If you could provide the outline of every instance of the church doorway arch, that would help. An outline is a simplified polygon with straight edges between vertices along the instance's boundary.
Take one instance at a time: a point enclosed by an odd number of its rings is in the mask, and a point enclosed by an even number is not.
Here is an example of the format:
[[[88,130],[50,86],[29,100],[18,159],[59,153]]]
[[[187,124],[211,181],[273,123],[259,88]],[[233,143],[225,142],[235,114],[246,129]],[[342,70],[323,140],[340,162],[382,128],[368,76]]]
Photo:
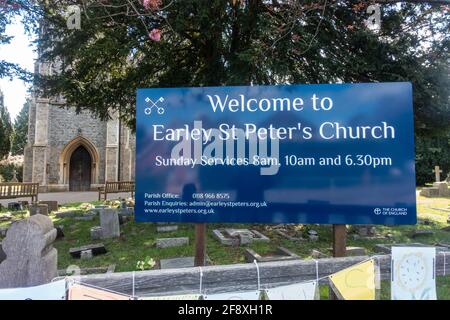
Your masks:
[[[89,153],[84,146],[80,145],[72,154],[70,159],[69,168],[69,191],[89,191],[91,184],[91,167],[92,161],[91,157]]]
[[[64,184],[69,191],[90,191],[98,182],[98,173],[99,156],[96,148],[89,140],[81,136],[78,136],[67,144],[61,152],[60,161],[60,183]]]

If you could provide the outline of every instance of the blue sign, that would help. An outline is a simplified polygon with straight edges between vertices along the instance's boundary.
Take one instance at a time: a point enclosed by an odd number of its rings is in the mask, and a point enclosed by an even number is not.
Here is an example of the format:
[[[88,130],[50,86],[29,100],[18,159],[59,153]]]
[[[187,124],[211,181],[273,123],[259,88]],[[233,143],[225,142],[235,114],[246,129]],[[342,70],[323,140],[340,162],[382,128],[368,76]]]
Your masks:
[[[363,84],[289,85],[265,86],[182,88],[139,89],[137,93],[136,221],[183,222],[295,223],[348,224],[416,224],[416,198],[412,88],[410,83],[368,83]]]

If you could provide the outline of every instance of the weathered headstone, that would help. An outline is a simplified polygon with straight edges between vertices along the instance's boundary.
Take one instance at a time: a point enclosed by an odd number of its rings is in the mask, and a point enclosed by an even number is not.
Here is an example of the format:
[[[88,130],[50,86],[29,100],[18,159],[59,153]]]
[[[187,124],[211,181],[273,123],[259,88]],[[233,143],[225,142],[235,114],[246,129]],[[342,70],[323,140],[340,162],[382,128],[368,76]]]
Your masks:
[[[119,237],[120,235],[120,227],[118,213],[116,209],[101,209],[99,210],[100,214],[100,225],[102,229],[102,239],[113,238]]]
[[[0,237],[6,237],[6,234],[9,228],[7,227],[0,227]]]
[[[287,231],[280,228],[278,228],[274,231],[278,234],[284,238],[285,238],[291,241],[305,241],[306,239],[301,236],[294,236],[290,235]]]
[[[286,248],[279,246],[281,247],[277,247],[274,253],[265,255],[263,256],[257,253],[255,250],[248,248],[245,249],[244,254],[246,261],[251,263],[252,262],[256,260],[258,262],[284,261],[295,260],[300,259],[300,257]]]
[[[59,218],[75,217],[80,215],[83,212],[80,210],[66,210],[68,211],[64,211],[56,212],[55,215]]]
[[[58,211],[58,202],[56,201],[39,201],[39,204],[47,204],[48,208],[48,212],[54,212]]]
[[[415,238],[419,236],[430,235],[432,235],[434,233],[433,230],[427,229],[416,229],[418,230],[414,230],[411,235],[411,238]]]
[[[29,207],[30,216],[33,216],[39,214],[47,216],[48,214],[48,205],[46,204],[34,204]]]
[[[0,288],[10,288],[35,286],[47,283],[57,276],[57,251],[53,247],[57,232],[53,225],[51,219],[44,215],[38,214],[12,224],[2,244],[3,250],[7,256],[5,261],[0,264]]]
[[[93,258],[93,253],[91,249],[82,251],[81,250],[80,257],[83,261],[84,260],[88,260]]]
[[[21,210],[23,209],[20,203],[18,202],[11,202],[9,203],[8,204],[8,210],[15,210],[13,211]]]
[[[213,229],[213,236],[224,245],[243,245],[258,241],[266,242],[270,242],[270,239],[258,231],[256,230],[226,228],[228,229]]]
[[[420,194],[421,196],[428,197],[439,197],[439,189],[436,187],[425,187],[421,189]]]
[[[433,187],[438,189],[438,193],[440,197],[450,196],[450,190],[448,185],[447,182],[434,182],[433,185]]]
[[[92,227],[90,230],[90,235],[92,240],[98,240],[102,238],[102,228],[99,226],[95,226],[97,227]]]
[[[18,201],[22,208],[23,209],[28,208],[29,206],[29,202],[26,200],[22,200]]]
[[[306,233],[308,233],[308,237],[310,241],[318,241],[319,239],[319,237],[317,231],[313,230],[310,230]]]
[[[181,268],[194,267],[194,257],[179,257],[181,258],[161,259],[160,262],[160,269],[168,269]]]
[[[83,221],[90,221],[94,220],[97,214],[93,211],[87,211],[81,215],[73,217],[74,220]]]
[[[157,226],[157,232],[169,232],[176,231],[178,230],[178,226],[176,225],[170,225],[166,226]]]
[[[187,245],[189,244],[189,238],[187,237],[179,237],[177,238],[162,238],[156,239],[156,246],[159,248],[164,248],[180,246]]]

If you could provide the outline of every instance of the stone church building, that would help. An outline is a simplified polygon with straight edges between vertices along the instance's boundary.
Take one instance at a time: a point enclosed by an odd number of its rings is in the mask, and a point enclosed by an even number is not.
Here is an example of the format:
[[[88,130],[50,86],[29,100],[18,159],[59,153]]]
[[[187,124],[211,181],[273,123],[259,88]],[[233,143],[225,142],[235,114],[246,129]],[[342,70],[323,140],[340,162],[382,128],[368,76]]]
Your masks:
[[[122,125],[115,113],[110,121],[101,121],[87,111],[77,115],[74,108],[66,108],[64,100],[60,98],[50,99],[33,95],[29,113],[29,119],[28,142],[24,152],[24,163],[23,182],[39,182],[41,192],[64,191],[82,191],[95,190],[107,181],[123,181],[134,180],[135,173],[135,136],[126,126]],[[48,63],[37,63],[35,72],[46,73],[56,72],[58,66]]]

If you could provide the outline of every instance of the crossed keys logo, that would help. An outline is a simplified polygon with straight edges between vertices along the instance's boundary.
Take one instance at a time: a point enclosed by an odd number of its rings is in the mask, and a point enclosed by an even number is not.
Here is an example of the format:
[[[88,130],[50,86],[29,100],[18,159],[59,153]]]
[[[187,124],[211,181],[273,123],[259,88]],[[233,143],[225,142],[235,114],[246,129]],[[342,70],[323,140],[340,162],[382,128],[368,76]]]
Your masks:
[[[162,114],[163,114],[165,110],[163,107],[159,106],[158,107],[158,103],[162,103],[166,100],[162,97],[161,96],[158,100],[154,101],[148,97],[145,100],[146,104],[147,102],[147,106],[144,111],[144,112],[146,115],[150,115],[152,113],[152,109],[155,108],[156,108],[157,113],[161,115]]]

